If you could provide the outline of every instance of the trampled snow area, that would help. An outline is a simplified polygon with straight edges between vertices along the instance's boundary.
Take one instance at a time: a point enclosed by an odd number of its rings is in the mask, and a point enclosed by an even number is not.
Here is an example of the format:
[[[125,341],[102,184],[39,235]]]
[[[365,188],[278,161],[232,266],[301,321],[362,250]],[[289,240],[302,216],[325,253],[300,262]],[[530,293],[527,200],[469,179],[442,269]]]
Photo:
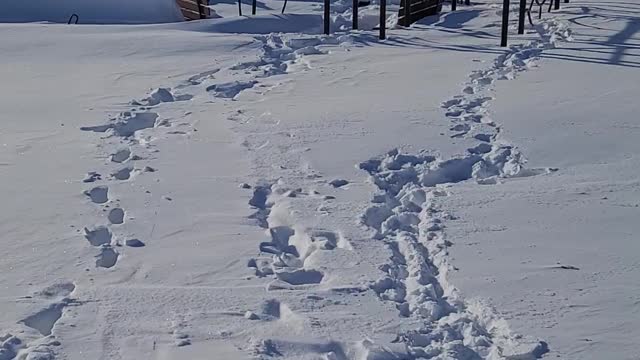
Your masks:
[[[0,180],[0,245],[0,359],[311,359],[338,360],[443,359],[638,359],[640,355],[640,245],[637,240],[640,197],[637,93],[640,86],[640,4],[610,0],[575,0],[528,26],[525,36],[512,35],[510,48],[498,48],[501,1],[489,0],[417,22],[410,28],[390,28],[387,41],[379,41],[374,30],[349,31],[349,2],[334,2],[333,35],[321,36],[322,5],[313,1],[291,2],[280,16],[281,1],[260,2],[256,17],[236,17],[236,3],[213,5],[220,18],[188,23],[137,25],[0,24]],[[365,29],[375,27],[376,5],[360,12]]]

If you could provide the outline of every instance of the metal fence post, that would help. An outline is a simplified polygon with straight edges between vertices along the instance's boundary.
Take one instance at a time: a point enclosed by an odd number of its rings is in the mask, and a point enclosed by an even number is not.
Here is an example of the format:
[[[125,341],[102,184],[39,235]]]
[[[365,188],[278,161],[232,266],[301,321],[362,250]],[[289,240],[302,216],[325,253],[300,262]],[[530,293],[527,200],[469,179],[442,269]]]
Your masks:
[[[501,44],[502,47],[506,47],[508,42],[508,32],[509,18],[510,4],[510,0],[504,0],[503,4],[502,23]]]
[[[324,32],[325,36],[330,34],[330,0],[325,0],[324,3]]]
[[[527,3],[525,2],[528,0],[520,0],[519,17],[518,30],[518,34],[524,34],[525,26],[525,19]]]
[[[241,0],[238,0],[238,8],[239,16],[242,16],[242,5]]]
[[[555,10],[559,10],[560,8],[560,0],[555,0],[554,8]]]
[[[352,11],[353,17],[352,22],[352,26],[353,30],[357,30],[358,28],[358,10],[359,0],[353,0],[353,4],[352,7],[353,7]]]
[[[408,27],[411,25],[411,0],[404,0],[405,4],[404,13],[405,26]]]
[[[252,15],[256,15],[257,4],[257,0],[253,0],[252,5]]]
[[[456,11],[457,9],[457,0],[451,0],[451,11]]]
[[[380,22],[379,29],[380,27],[379,39],[382,40],[386,39],[386,0],[380,0]]]

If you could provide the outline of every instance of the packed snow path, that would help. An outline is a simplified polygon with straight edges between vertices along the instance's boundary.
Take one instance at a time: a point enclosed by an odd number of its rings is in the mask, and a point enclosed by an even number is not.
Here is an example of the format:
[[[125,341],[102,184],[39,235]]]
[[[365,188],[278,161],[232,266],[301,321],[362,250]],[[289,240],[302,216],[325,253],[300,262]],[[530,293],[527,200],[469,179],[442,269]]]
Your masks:
[[[459,246],[457,230],[466,222],[457,192],[467,192],[467,199],[514,185],[544,183],[567,170],[552,157],[538,167],[528,167],[518,142],[508,140],[501,120],[491,108],[503,83],[518,83],[524,71],[541,65],[547,53],[575,37],[561,20],[543,21],[523,42],[504,52],[494,47],[493,30],[499,6],[481,5],[447,16],[435,24],[397,31],[397,41],[371,45],[368,33],[323,37],[291,34],[249,35],[212,39],[233,55],[216,54],[213,64],[199,65],[199,72],[166,80],[146,71],[151,60],[161,68],[171,65],[146,57],[116,77],[132,95],[146,77],[154,88],[146,96],[124,95],[115,101],[100,94],[80,97],[83,106],[98,107],[101,117],[72,123],[82,130],[77,139],[62,141],[64,151],[71,143],[91,144],[67,153],[49,147],[75,170],[69,197],[61,200],[67,212],[54,218],[72,227],[45,242],[6,244],[12,254],[34,253],[28,257],[47,276],[29,275],[22,255],[8,261],[8,268],[17,274],[6,279],[10,302],[3,303],[1,359],[101,358],[106,359],[218,357],[232,359],[284,357],[294,359],[536,358],[549,351],[567,355],[566,341],[552,331],[529,333],[527,326],[517,326],[524,336],[513,333],[501,314],[512,311],[507,304],[494,310],[486,303],[466,296],[470,287],[453,282],[458,267],[476,266],[473,261],[454,262],[449,254]],[[157,34],[179,43],[185,34],[150,28],[126,35],[134,38]],[[43,143],[34,136],[18,146],[24,160]],[[414,74],[419,73],[432,83],[440,75],[438,86],[425,87]],[[416,91],[395,96],[395,90],[410,83]],[[550,268],[576,271],[578,267],[559,263]],[[486,295],[494,305],[500,304],[498,292]],[[624,48],[615,59],[629,66]],[[564,347],[547,346],[547,334]],[[29,212],[15,202],[15,215]],[[459,65],[453,73],[443,72],[453,63]],[[35,220],[44,216],[37,210],[29,216]],[[184,57],[196,65],[202,57]],[[18,237],[19,226],[6,232]],[[471,48],[482,51],[461,56]],[[38,249],[45,249],[49,256],[38,255]],[[67,187],[57,187],[66,197]],[[104,111],[113,115],[105,122]],[[580,358],[591,357],[583,350]]]

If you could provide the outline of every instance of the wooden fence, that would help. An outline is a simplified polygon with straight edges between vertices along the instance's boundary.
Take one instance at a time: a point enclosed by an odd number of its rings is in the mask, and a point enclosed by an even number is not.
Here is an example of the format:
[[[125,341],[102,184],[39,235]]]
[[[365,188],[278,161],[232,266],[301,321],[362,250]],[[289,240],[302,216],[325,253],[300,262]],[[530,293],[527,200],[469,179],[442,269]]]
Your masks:
[[[208,6],[208,0],[175,0],[180,8],[185,19],[188,20],[207,19],[210,15],[210,10]]]
[[[402,0],[399,12],[398,24],[402,26],[408,26],[417,21],[427,16],[435,15],[441,12],[443,0]]]

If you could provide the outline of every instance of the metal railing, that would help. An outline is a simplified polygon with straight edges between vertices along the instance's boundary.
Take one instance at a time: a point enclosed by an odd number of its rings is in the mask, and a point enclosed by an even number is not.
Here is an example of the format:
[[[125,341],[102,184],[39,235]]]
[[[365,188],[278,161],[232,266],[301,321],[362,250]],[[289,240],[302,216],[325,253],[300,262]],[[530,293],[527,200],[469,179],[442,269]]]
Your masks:
[[[79,20],[79,17],[76,13],[72,14],[68,21],[68,24],[78,24]]]
[[[520,0],[519,9],[518,30],[518,34],[524,34],[526,17],[533,27],[533,20],[531,14],[534,4],[538,6],[538,19],[542,18],[543,7],[545,6],[547,1],[549,1],[548,13],[552,11],[552,7],[555,10],[559,10],[561,1],[559,0],[531,0],[527,7],[527,0]],[[501,46],[505,48],[508,44],[508,30],[509,24],[510,0],[503,0],[502,22],[501,31]],[[571,0],[564,0],[564,3],[569,3]]]
[[[442,0],[402,0],[399,12],[398,24],[404,26],[409,26],[414,22],[420,18],[438,13],[444,1]],[[534,4],[539,5],[539,18],[541,18],[543,6],[549,1],[549,6],[548,11],[551,12],[552,8],[556,10],[560,9],[561,0],[530,0],[529,6],[527,4],[528,0],[520,0],[518,26],[518,34],[524,34],[525,26],[525,22],[528,14],[530,23],[534,24],[531,15]],[[500,46],[504,47],[508,46],[509,22],[511,0],[503,0],[501,35]],[[387,0],[380,0],[380,10],[379,39],[386,39],[386,26]],[[329,35],[331,31],[331,0],[324,0],[323,27],[324,34]],[[358,9],[360,5],[360,0],[352,0],[352,29],[358,30]],[[459,4],[471,5],[471,0],[449,0],[451,4],[451,11],[456,11]],[[257,0],[252,0],[252,14],[256,15]],[[238,13],[242,17],[242,0],[238,0]],[[287,0],[285,0],[281,13],[284,13],[287,4]],[[563,0],[564,3],[569,3],[570,0]]]

